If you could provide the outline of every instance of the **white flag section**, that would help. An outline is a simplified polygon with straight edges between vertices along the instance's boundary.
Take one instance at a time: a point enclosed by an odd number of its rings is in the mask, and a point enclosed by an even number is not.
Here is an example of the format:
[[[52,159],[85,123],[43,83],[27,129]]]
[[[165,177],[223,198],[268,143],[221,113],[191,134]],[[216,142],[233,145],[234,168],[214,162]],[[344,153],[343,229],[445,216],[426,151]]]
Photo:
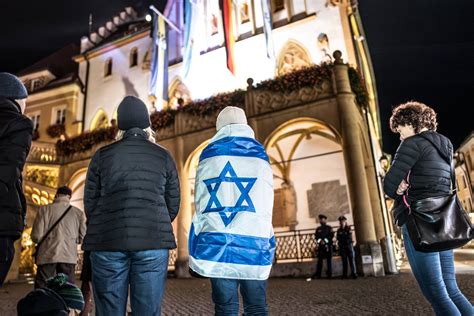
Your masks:
[[[192,222],[189,239],[190,268],[202,276],[217,278],[264,280],[269,276],[275,251],[275,241],[272,224],[273,198],[274,198],[272,169],[263,146],[255,140],[253,131],[248,125],[234,124],[223,127],[213,138],[201,155],[196,177],[195,192],[195,202],[196,212]]]

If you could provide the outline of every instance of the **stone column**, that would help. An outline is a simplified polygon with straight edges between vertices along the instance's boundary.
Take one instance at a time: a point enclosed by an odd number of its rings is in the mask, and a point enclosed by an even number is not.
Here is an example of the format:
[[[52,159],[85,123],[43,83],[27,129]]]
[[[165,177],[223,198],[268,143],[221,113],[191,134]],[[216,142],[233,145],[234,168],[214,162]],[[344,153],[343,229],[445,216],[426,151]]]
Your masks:
[[[348,75],[348,66],[344,64],[341,58],[342,54],[339,50],[334,53],[335,62],[334,67],[334,76],[343,142],[343,148],[346,171],[348,179],[356,235],[357,247],[357,252],[359,257],[363,274],[367,276],[384,276],[383,260],[380,246],[377,240],[376,235],[368,184],[363,153],[363,147],[361,130],[361,115],[352,92]]]
[[[180,204],[180,208],[177,219],[177,237],[178,241],[177,250],[177,259],[175,265],[175,273],[177,277],[182,278],[190,277],[189,272],[189,263],[188,242],[189,232],[192,217],[191,210],[190,192],[188,174],[188,170],[185,170],[184,143],[182,135],[177,137],[176,156],[176,162],[179,175],[181,199]]]
[[[379,242],[386,236],[383,220],[382,214],[382,210],[379,191],[378,190],[375,169],[372,162],[369,161],[366,170],[369,189],[370,199],[372,208],[374,223],[375,227],[376,237]]]

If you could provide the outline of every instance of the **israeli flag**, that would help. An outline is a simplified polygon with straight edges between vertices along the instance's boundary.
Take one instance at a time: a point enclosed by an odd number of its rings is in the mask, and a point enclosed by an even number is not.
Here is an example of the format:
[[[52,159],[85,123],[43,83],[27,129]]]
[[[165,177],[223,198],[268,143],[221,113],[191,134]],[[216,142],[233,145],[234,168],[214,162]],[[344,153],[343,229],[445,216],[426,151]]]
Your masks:
[[[195,190],[195,205],[196,211],[191,226],[189,240],[190,268],[202,276],[218,278],[257,280],[266,280],[269,276],[273,261],[276,244],[272,224],[272,216],[274,195],[272,170],[264,147],[255,140],[254,133],[250,126],[243,124],[234,124],[223,127],[213,138],[210,143],[202,152],[197,171]]]

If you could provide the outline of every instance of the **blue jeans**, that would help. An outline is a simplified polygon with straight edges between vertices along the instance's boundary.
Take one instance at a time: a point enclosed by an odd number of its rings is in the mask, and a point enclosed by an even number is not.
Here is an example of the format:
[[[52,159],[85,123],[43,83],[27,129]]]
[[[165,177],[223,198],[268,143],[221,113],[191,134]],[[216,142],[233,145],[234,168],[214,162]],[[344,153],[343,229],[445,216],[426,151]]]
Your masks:
[[[159,249],[157,250],[151,250],[131,252],[116,252],[92,251],[90,257],[92,265],[92,275],[93,291],[97,316],[122,316],[126,314],[126,307],[129,287],[130,285],[131,306],[133,314],[142,316],[156,315],[160,315],[161,311],[161,304],[164,292],[167,273],[169,249]]]
[[[423,294],[432,306],[436,315],[450,316],[452,315],[473,316],[473,307],[459,289],[456,281],[455,272],[453,250],[446,251],[427,253],[416,251],[411,241],[406,227],[403,227],[403,232],[405,248],[412,271]]]
[[[268,307],[266,301],[266,293],[267,281],[251,280],[221,279],[222,278],[211,278],[212,292],[212,299],[215,305],[215,315],[220,315],[231,316],[239,314],[239,302],[238,289],[240,284],[240,292],[243,298],[244,310],[244,315],[268,315]]]

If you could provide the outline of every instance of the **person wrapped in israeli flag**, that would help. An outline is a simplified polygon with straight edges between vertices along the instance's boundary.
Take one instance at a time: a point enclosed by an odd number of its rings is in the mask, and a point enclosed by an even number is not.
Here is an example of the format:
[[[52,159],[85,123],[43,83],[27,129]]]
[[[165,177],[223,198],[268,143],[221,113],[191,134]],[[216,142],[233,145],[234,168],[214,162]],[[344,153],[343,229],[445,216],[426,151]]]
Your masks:
[[[275,252],[275,240],[272,224],[272,216],[274,196],[273,187],[273,176],[268,157],[263,146],[257,141],[242,109],[235,107],[226,107],[217,118],[217,133],[202,152],[197,170],[195,186],[195,213],[190,230],[189,243],[190,269],[202,276],[213,278],[248,280],[266,280],[269,276]]]

